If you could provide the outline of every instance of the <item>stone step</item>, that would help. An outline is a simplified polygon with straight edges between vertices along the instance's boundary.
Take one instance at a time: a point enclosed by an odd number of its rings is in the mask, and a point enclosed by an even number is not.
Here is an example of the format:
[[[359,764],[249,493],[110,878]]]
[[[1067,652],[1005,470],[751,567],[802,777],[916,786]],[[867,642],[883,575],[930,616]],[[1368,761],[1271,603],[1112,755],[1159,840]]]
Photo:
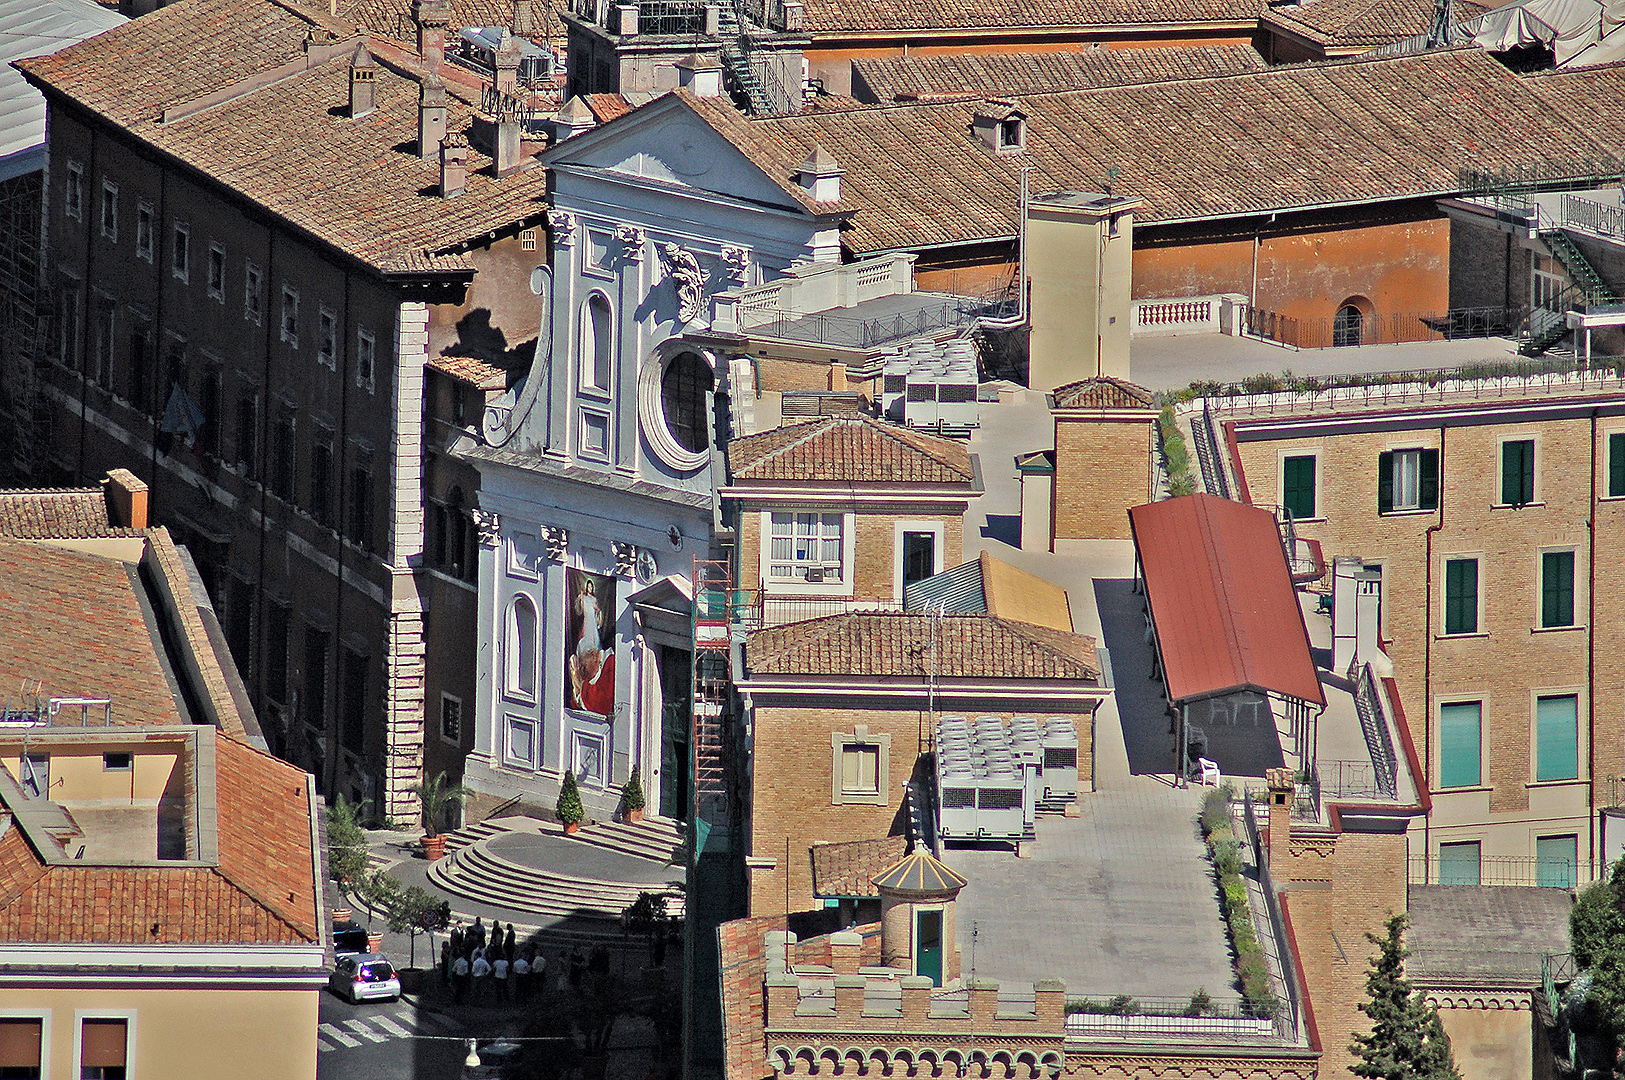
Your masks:
[[[646,821],[641,823],[603,822],[584,826],[574,834],[573,839],[609,850],[665,864],[683,861],[682,849],[686,842],[686,835],[671,823]]]
[[[496,854],[483,844],[465,849],[451,860],[456,867],[468,873],[532,885],[540,889],[574,893],[579,896],[603,898],[606,903],[620,901],[622,906],[633,901],[643,891],[665,891],[675,887],[669,882],[645,883],[610,881],[560,874],[518,863]]]
[[[429,870],[429,878],[439,888],[470,900],[544,917],[571,918],[612,922],[618,926],[621,913],[629,903],[608,904],[601,898],[588,898],[575,893],[539,890],[528,884],[446,870],[437,864]],[[681,918],[684,909],[681,897],[668,897],[668,914]]]
[[[609,882],[552,873],[512,862],[490,852],[485,844],[477,841],[429,867],[429,875],[436,885],[458,895],[522,911],[544,914],[618,919],[623,909],[633,903],[642,891],[668,893],[668,912],[679,916],[684,908],[679,887],[672,884]]]
[[[469,825],[447,834],[446,851],[449,854],[468,846],[476,842],[507,831],[514,831],[516,824],[529,819],[506,818],[490,819]]]

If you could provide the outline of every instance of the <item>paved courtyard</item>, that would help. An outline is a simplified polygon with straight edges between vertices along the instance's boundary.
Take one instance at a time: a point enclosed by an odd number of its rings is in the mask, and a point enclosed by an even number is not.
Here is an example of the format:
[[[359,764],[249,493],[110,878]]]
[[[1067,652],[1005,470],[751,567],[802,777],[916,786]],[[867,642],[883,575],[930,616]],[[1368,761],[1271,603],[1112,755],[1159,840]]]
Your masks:
[[[1083,796],[1079,818],[1041,817],[1036,842],[1027,846],[1030,856],[1018,859],[1007,849],[948,849],[944,860],[969,880],[958,900],[958,942],[965,973],[1024,986],[1038,979],[1062,978],[1069,996],[1187,999],[1200,987],[1219,1001],[1235,1001],[1230,948],[1219,913],[1217,890],[1195,827],[1200,791],[1172,789],[1154,778],[1137,777],[1120,790]]]

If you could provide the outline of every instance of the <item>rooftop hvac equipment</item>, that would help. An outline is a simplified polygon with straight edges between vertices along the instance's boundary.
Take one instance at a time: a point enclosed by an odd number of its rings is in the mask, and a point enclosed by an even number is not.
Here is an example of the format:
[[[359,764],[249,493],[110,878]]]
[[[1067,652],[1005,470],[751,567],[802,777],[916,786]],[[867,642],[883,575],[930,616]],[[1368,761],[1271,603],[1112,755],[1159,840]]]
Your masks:
[[[1042,776],[1043,800],[1049,804],[1074,801],[1078,793],[1078,755],[1079,743],[1072,717],[1061,715],[1047,717],[1042,732],[1043,763]]]
[[[882,369],[882,416],[915,428],[926,428],[946,432],[966,432],[979,426],[978,378],[974,346],[967,340],[955,339],[944,344],[922,339],[911,342],[885,359]]]
[[[971,722],[956,714],[940,717],[937,732],[936,777],[938,785],[938,823],[940,840],[997,840],[1016,841],[1033,838],[1041,759],[1036,746],[1030,748],[1025,730],[1015,744],[999,716],[982,716]]]

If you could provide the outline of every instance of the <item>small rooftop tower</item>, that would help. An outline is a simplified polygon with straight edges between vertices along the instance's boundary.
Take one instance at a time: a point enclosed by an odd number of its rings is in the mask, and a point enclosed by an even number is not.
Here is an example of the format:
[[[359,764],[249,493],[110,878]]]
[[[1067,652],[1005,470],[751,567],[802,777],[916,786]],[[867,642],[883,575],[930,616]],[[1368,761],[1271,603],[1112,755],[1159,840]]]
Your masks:
[[[375,79],[377,65],[364,39],[352,57],[350,68],[350,90],[349,113],[352,118],[361,118],[375,111]]]
[[[917,849],[871,880],[880,893],[882,916],[882,963],[889,967],[901,968],[913,975],[929,976],[938,987],[960,977],[960,960],[956,944],[955,902],[959,891],[968,881],[923,849]]]
[[[808,192],[813,200],[819,202],[838,202],[841,197],[841,179],[844,175],[844,171],[833,156],[819,144],[815,144],[808,156],[796,172],[799,185]]]

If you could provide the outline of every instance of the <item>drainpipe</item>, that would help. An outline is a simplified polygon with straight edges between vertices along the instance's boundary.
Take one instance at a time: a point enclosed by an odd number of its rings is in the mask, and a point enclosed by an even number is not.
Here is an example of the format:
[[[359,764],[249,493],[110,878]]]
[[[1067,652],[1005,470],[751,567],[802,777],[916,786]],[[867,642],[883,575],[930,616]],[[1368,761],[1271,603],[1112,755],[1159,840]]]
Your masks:
[[[1588,725],[1588,826],[1591,864],[1595,868],[1598,864],[1598,827],[1595,764],[1596,709],[1595,704],[1595,630],[1597,613],[1595,597],[1596,581],[1596,528],[1595,519],[1597,508],[1597,430],[1598,410],[1594,407],[1590,420],[1591,437],[1589,510],[1587,522],[1588,540],[1587,691]]]
[[[1423,718],[1424,722],[1423,781],[1430,792],[1432,787],[1431,722],[1431,648],[1433,636],[1432,627],[1432,551],[1434,535],[1443,528],[1445,500],[1445,428],[1442,424],[1439,430],[1439,494],[1438,521],[1425,530],[1424,654],[1424,687]],[[1424,884],[1429,884],[1429,865],[1427,857],[1431,842],[1431,811],[1424,818]]]

